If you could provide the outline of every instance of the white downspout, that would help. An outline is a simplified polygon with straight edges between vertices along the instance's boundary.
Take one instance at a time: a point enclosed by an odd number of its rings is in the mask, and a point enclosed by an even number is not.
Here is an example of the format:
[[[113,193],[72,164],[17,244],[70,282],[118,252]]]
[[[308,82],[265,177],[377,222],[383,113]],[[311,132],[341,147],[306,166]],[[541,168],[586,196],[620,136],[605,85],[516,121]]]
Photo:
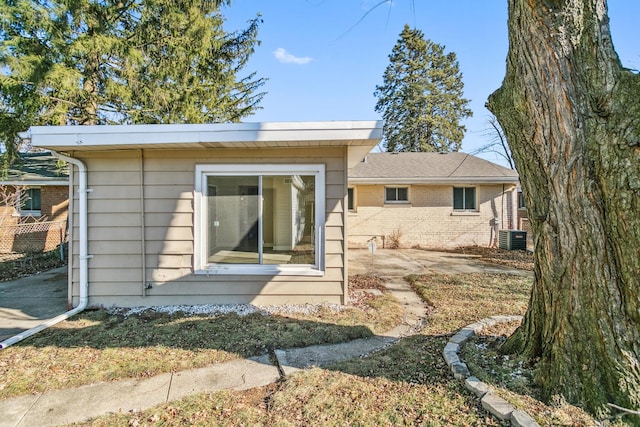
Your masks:
[[[56,157],[73,164],[78,167],[78,176],[79,220],[79,259],[80,287],[79,304],[75,308],[45,322],[35,327],[14,336],[0,343],[0,349],[4,349],[37,333],[71,317],[81,312],[87,307],[88,301],[88,260],[90,257],[88,254],[88,246],[87,221],[88,217],[87,202],[87,193],[91,191],[87,187],[87,169],[85,164],[80,160],[66,156],[56,152],[52,152]],[[70,260],[73,258],[70,253]]]

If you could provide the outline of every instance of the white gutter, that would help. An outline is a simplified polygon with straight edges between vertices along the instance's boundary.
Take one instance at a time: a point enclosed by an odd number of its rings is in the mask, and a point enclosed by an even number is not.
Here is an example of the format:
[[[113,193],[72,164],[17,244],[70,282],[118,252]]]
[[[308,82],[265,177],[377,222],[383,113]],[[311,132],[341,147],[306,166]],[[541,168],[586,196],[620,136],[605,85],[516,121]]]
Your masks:
[[[91,257],[88,255],[87,212],[87,193],[91,191],[87,187],[87,169],[84,163],[80,160],[63,155],[59,153],[53,152],[55,156],[77,166],[79,175],[78,181],[79,185],[78,191],[79,203],[79,253],[80,289],[79,302],[78,306],[69,311],[47,321],[37,326],[12,337],[0,343],[0,349],[4,349],[37,333],[71,317],[81,312],[87,307],[88,301],[88,259]]]

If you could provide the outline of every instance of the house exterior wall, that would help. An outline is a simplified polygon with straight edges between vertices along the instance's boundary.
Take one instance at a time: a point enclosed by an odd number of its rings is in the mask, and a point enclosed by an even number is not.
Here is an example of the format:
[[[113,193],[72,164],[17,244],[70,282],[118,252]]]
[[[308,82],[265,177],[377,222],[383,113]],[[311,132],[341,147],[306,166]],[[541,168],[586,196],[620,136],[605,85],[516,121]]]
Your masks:
[[[260,305],[291,303],[343,303],[346,287],[344,231],[345,219],[344,201],[346,192],[346,149],[342,147],[328,148],[177,150],[130,150],[102,152],[77,152],[72,154],[87,164],[89,193],[88,199],[89,279],[89,306],[150,306],[154,305],[250,303]],[[324,239],[325,267],[323,276],[194,274],[194,194],[195,166],[203,164],[325,164],[325,226]],[[77,303],[79,291],[78,250],[78,232],[73,232],[72,302]],[[74,200],[73,225],[76,230],[78,222],[78,203]]]
[[[378,246],[389,246],[394,235],[398,238],[401,247],[445,248],[469,245],[489,246],[495,243],[497,229],[515,229],[516,185],[476,185],[476,194],[479,208],[477,212],[453,212],[453,185],[409,185],[409,203],[401,203],[385,204],[384,197],[385,185],[354,185],[354,209],[348,213],[348,243],[350,247],[366,247],[368,241],[375,237]],[[499,218],[499,223],[494,222],[494,218]]]

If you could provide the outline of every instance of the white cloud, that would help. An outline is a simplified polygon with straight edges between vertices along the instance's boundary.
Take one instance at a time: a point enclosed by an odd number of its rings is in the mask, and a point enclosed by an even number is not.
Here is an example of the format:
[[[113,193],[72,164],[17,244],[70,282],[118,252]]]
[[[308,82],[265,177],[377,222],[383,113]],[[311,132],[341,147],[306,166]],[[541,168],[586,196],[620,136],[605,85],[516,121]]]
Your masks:
[[[276,59],[283,63],[289,63],[300,64],[302,65],[307,64],[314,59],[310,57],[297,57],[289,53],[283,48],[277,48],[273,53]]]

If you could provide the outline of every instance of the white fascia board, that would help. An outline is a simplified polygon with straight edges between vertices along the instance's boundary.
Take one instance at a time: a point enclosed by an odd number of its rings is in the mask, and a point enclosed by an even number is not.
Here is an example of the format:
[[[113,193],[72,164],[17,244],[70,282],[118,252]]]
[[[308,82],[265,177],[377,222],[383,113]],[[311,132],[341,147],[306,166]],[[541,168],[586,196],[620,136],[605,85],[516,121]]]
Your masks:
[[[69,186],[69,180],[53,180],[49,181],[45,180],[12,180],[10,181],[0,181],[0,185],[13,186],[31,186],[35,187],[36,186],[40,187],[45,186]]]
[[[449,178],[445,177],[435,177],[433,178],[349,178],[347,183],[355,185],[442,185],[465,184],[519,184],[519,177],[453,177]]]
[[[214,143],[290,141],[345,141],[345,145],[350,145],[351,141],[378,140],[382,137],[382,121],[328,121],[326,122],[281,122],[202,124],[117,125],[83,126],[39,126],[31,127],[24,137],[30,138],[33,146],[56,148],[88,147],[92,146],[122,148],[132,145],[159,144],[167,143],[178,144]]]

